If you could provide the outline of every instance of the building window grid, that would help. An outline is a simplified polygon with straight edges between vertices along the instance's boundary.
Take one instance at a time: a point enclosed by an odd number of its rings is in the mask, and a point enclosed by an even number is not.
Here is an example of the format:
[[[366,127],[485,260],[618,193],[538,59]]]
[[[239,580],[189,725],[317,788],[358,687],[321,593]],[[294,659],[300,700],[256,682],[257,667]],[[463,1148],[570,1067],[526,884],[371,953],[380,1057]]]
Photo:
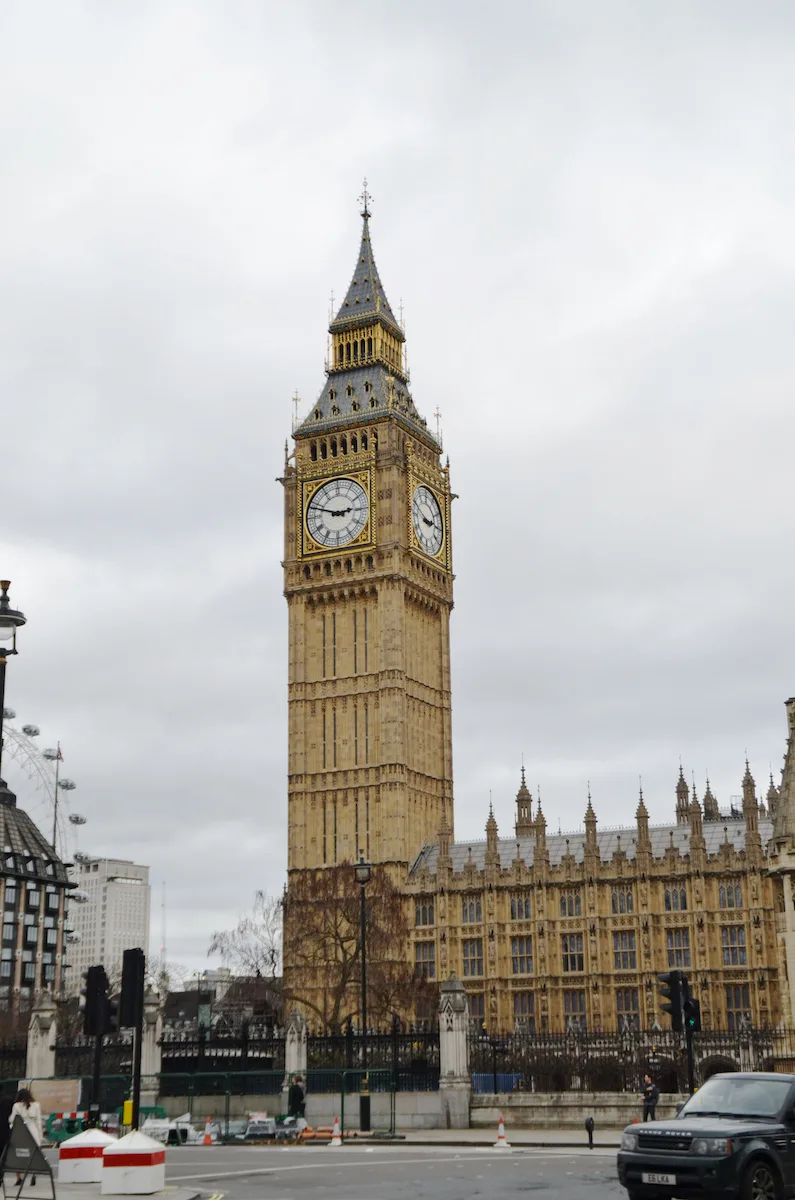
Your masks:
[[[636,935],[634,930],[614,932],[613,937],[614,963],[614,969],[620,971],[635,970],[637,966],[636,943]]]
[[[415,945],[415,976],[426,978],[435,978],[435,942],[417,942]]]
[[[462,924],[469,924],[482,923],[482,902],[479,897],[469,896],[465,896],[462,900]]]
[[[634,901],[632,889],[614,889],[612,892],[612,913],[617,915],[627,913],[632,913],[634,910]]]
[[[689,930],[668,930],[666,935],[668,964],[669,968],[690,967],[691,962]]]
[[[734,908],[739,909],[743,907],[742,886],[738,883],[731,882],[731,883],[719,885],[719,907],[722,909],[729,909]]]
[[[742,966],[747,965],[746,932],[744,926],[739,925],[721,926],[721,935],[723,962],[723,966]]]
[[[416,902],[415,909],[415,926],[433,926],[435,923],[435,916],[434,903],[433,899],[425,899]]]
[[[687,911],[687,895],[685,887],[665,888],[664,899],[664,903],[665,911]]]
[[[564,973],[580,972],[584,971],[584,939],[582,933],[563,934],[561,939],[562,953],[562,969]]]
[[[752,1017],[750,999],[750,986],[746,984],[728,984],[725,988],[727,1016],[727,1024],[728,1032],[732,1033],[739,1032],[742,1028],[751,1024]]]
[[[483,975],[483,938],[472,938],[462,940],[463,977],[477,977]]]
[[[516,975],[533,974],[533,957],[532,936],[513,937],[511,941],[512,963],[512,972]]]
[[[475,993],[467,993],[470,1019],[482,1022],[485,1020],[485,996],[483,992],[477,992]]]
[[[520,895],[511,896],[510,907],[511,921],[531,919],[531,899],[530,895]]]
[[[564,991],[564,1012],[567,1027],[578,1028],[582,1031],[586,1031],[586,997],[584,989],[576,991]]]
[[[639,994],[637,988],[625,988],[616,990],[616,1008],[619,1030],[627,1027],[640,1030]]]
[[[560,904],[560,914],[562,918],[571,917],[578,917],[582,915],[582,905],[580,891],[569,891],[561,893]]]
[[[519,1023],[530,1033],[535,1034],[536,1028],[534,1005],[535,996],[533,992],[515,992],[513,996],[513,1012],[515,1025]]]

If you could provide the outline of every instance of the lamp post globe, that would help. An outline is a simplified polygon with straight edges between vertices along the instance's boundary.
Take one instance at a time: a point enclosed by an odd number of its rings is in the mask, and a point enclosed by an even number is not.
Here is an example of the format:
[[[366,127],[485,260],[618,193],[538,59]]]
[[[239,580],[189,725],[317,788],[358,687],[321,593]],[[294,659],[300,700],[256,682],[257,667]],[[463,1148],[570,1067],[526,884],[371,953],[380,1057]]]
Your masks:
[[[10,581],[3,579],[0,583],[0,781],[2,777],[3,720],[4,714],[5,676],[7,657],[17,653],[16,644],[16,630],[26,623],[26,619],[21,611],[12,608],[8,593],[10,586]]]
[[[366,886],[371,881],[373,873],[372,865],[366,861],[361,852],[359,862],[354,865],[354,878],[360,886],[360,895],[361,899],[360,912],[361,927],[360,938],[361,973],[361,1061],[363,1073],[360,1089],[360,1131],[369,1132],[371,1128],[371,1108],[367,1070],[367,993],[366,970]]]

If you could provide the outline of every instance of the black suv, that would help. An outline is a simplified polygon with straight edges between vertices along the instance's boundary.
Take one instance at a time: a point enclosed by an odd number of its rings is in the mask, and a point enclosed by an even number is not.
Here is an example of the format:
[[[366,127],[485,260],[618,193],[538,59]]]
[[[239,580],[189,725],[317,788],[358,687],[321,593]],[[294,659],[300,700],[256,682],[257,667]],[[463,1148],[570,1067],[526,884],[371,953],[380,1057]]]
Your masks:
[[[779,1200],[795,1196],[795,1075],[772,1073],[738,1073],[713,1075],[672,1120],[630,1125],[623,1132],[617,1165],[620,1183],[628,1190],[630,1200],[688,1200],[695,1197],[710,1197],[719,1200]]]

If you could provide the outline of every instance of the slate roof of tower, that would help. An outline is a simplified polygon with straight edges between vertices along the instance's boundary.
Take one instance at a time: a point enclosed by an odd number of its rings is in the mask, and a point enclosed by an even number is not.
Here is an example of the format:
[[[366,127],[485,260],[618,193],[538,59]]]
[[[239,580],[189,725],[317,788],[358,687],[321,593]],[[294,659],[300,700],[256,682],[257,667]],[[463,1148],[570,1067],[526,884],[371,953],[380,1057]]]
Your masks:
[[[331,369],[316,402],[294,432],[303,435],[329,432],[354,420],[359,424],[381,421],[387,416],[393,417],[411,432],[418,434],[438,452],[441,446],[414,404],[407,379],[396,369],[381,361],[372,361],[363,365],[352,364],[344,369]],[[364,214],[362,236],[356,267],[345,298],[329,328],[334,333],[378,320],[401,342],[405,340],[403,332],[390,307],[376,267],[370,237],[368,216]]]
[[[347,293],[330,327],[331,332],[342,331],[352,324],[379,318],[401,343],[405,340],[403,332],[391,309],[376,266],[369,229],[369,220],[367,214],[363,218],[362,238],[355,268]]]
[[[350,423],[353,418],[358,423],[371,423],[392,416],[438,448],[437,440],[429,431],[425,419],[418,413],[407,384],[380,362],[335,372],[330,375],[313,407],[296,432],[319,434]],[[359,405],[358,411],[353,408],[355,403]],[[369,391],[365,391],[365,384],[369,384]]]
[[[739,851],[745,848],[745,821],[740,819],[705,823],[703,829],[707,855],[716,855],[727,837],[731,847]],[[672,844],[682,856],[689,853],[691,832],[688,824],[651,826],[649,831],[653,858],[661,859]],[[596,838],[600,856],[603,861],[611,859],[619,846],[630,860],[635,859],[637,827],[598,830]],[[584,861],[585,832],[577,832],[545,836],[551,866],[558,866],[567,851],[573,854],[577,864]],[[508,868],[517,855],[529,866],[533,864],[536,846],[535,835],[498,839],[498,850],[502,868]],[[486,841],[455,842],[450,849],[453,872],[461,873],[470,858],[478,871],[482,871],[485,865]],[[435,874],[439,853],[438,845],[426,846],[412,865],[412,876],[424,868]],[[759,832],[764,846],[774,834],[772,822],[759,820]]]
[[[36,879],[46,883],[69,884],[69,878],[65,866],[28,814],[16,806],[16,796],[0,780],[0,875]]]

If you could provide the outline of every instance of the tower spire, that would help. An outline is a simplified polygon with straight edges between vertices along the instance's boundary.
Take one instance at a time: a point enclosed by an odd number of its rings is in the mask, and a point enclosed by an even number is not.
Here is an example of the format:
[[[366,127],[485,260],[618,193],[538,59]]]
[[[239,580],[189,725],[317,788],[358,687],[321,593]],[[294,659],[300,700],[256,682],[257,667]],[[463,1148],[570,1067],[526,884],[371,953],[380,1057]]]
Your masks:
[[[360,215],[366,220],[372,215],[369,207],[373,199],[368,189],[368,182],[365,175],[363,182],[363,187],[362,192],[358,199],[362,206]]]

